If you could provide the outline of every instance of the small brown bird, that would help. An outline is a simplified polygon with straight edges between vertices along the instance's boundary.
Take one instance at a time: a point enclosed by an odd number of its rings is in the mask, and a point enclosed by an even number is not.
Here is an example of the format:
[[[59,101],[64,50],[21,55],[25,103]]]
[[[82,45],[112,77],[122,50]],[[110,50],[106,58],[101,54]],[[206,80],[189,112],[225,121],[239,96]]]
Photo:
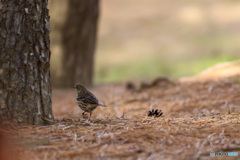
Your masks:
[[[86,111],[87,112],[91,114],[90,115],[88,119],[89,120],[90,120],[92,113],[93,110],[97,108],[97,106],[107,107],[108,106],[99,103],[97,98],[89,91],[88,91],[86,87],[80,84],[72,87],[77,89],[77,92],[76,101],[78,105],[84,112],[82,113],[82,117]]]

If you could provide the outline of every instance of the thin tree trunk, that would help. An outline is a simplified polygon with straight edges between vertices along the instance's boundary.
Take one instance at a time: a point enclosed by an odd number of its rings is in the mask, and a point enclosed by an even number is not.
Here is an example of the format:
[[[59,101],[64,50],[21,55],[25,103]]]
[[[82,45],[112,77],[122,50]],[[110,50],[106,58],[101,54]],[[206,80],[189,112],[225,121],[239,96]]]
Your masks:
[[[63,47],[63,60],[62,58],[63,66],[63,71],[62,86],[66,87],[70,87],[75,84],[80,83],[87,85],[91,85],[92,83],[94,63],[94,55],[96,43],[97,26],[99,11],[99,0],[69,0],[68,8],[67,19],[63,28],[62,35],[63,33],[62,39],[63,39],[62,43]]]
[[[51,92],[49,64],[50,60],[50,42],[49,37],[50,27],[49,25],[48,0],[4,0],[0,2],[0,101],[1,111],[11,119],[15,119],[21,122],[26,122],[32,124],[45,124],[47,119],[53,120],[51,104]]]

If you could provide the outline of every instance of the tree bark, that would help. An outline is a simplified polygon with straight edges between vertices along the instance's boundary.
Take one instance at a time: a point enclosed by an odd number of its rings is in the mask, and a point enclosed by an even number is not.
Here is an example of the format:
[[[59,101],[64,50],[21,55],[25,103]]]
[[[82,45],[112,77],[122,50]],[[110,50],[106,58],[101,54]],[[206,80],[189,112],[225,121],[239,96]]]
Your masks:
[[[97,27],[99,11],[99,0],[69,0],[68,8],[67,19],[63,28],[62,33],[63,56],[62,60],[63,66],[62,72],[63,70],[62,86],[67,87],[71,87],[76,84],[79,83],[87,85],[91,85],[92,83],[94,63],[94,55],[96,43]]]
[[[42,125],[53,119],[51,104],[51,92],[49,64],[50,60],[50,42],[49,37],[50,27],[49,25],[48,0],[2,0],[0,3],[0,104],[2,112],[12,119],[31,124],[35,124]]]

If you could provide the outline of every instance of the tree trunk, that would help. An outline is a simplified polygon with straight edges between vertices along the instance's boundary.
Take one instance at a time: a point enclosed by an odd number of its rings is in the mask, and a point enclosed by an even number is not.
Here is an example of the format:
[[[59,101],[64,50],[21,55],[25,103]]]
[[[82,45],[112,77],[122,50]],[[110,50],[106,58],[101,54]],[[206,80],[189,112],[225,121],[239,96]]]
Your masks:
[[[49,34],[50,30],[49,21],[49,15],[47,6],[48,0],[4,0],[0,2],[0,101],[1,111],[10,118],[22,122],[26,122],[30,124],[35,124],[42,125],[53,119],[51,104],[51,97],[50,74],[49,68],[50,56],[50,45]]]
[[[63,47],[63,60],[62,58],[63,66],[63,71],[62,86],[67,87],[71,87],[77,83],[81,83],[87,85],[91,85],[92,83],[94,59],[94,55],[96,43],[97,26],[99,10],[99,0],[69,0],[68,8],[67,19],[63,28],[62,35],[63,33],[62,39],[63,39],[62,43]]]

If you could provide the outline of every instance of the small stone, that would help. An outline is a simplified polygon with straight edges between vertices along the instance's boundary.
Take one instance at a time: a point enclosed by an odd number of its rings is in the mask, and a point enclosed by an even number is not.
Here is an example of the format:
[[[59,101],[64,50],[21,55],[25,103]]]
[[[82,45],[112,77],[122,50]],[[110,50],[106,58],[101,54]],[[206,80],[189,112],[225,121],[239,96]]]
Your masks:
[[[28,8],[25,8],[26,15],[27,14],[29,13]]]

